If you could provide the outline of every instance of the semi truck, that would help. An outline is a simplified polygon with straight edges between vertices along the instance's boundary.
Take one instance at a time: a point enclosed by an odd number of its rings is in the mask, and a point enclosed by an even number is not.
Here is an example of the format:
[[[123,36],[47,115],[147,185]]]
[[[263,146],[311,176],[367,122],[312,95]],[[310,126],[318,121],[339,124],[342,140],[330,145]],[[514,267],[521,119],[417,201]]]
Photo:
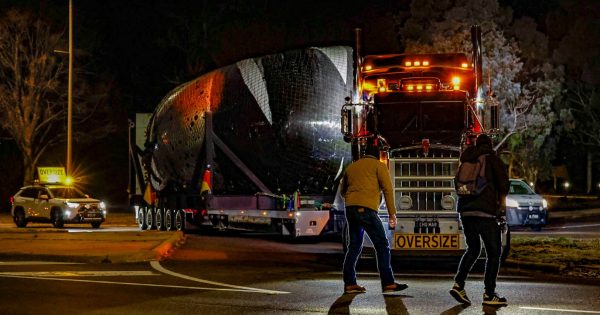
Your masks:
[[[498,116],[498,103],[492,99],[493,92],[483,92],[481,37],[480,26],[472,26],[471,31],[473,50],[471,59],[464,53],[361,55],[360,30],[356,32],[356,72],[357,92],[353,98],[348,97],[341,111],[341,131],[346,142],[350,144],[353,160],[360,158],[366,145],[379,147],[380,161],[387,164],[395,195],[397,224],[394,230],[387,231],[391,249],[395,255],[418,256],[459,256],[466,248],[458,215],[456,210],[457,200],[454,185],[454,179],[459,163],[459,156],[466,147],[473,144],[479,134],[485,133],[497,140]],[[507,256],[510,240],[508,228],[504,223],[502,237],[504,250],[503,257]],[[379,211],[380,217],[384,223],[389,220],[385,204],[382,200]],[[372,247],[367,237],[366,245]]]
[[[166,95],[152,113],[139,113],[130,123],[130,202],[140,229],[177,230],[203,229],[240,230],[275,233],[293,238],[308,237],[340,232],[344,221],[343,211],[336,206],[336,189],[343,166],[350,160],[350,152],[340,133],[340,100],[354,91],[352,47],[332,46],[295,50],[241,61],[205,74],[190,82],[180,85]]]

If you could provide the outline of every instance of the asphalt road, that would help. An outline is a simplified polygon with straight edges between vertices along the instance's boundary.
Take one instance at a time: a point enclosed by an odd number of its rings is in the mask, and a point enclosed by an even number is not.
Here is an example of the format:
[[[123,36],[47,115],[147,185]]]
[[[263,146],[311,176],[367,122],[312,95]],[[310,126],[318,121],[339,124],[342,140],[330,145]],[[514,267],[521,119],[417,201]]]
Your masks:
[[[512,276],[501,272],[497,290],[508,298],[509,306],[498,309],[481,306],[481,296],[483,289],[481,271],[476,271],[467,283],[467,291],[474,303],[471,307],[459,306],[447,292],[452,284],[453,270],[443,266],[419,273],[420,265],[413,265],[411,269],[396,270],[397,280],[408,284],[409,288],[400,294],[388,296],[381,294],[379,279],[372,261],[359,264],[359,283],[367,287],[367,294],[343,295],[339,256],[334,253],[333,243],[321,244],[291,244],[275,238],[208,235],[191,235],[184,246],[165,261],[129,264],[83,264],[15,261],[0,263],[0,314],[321,314],[482,314],[569,314],[575,312],[600,315],[600,287],[580,284],[550,283],[532,277]],[[315,253],[317,246],[322,250]]]

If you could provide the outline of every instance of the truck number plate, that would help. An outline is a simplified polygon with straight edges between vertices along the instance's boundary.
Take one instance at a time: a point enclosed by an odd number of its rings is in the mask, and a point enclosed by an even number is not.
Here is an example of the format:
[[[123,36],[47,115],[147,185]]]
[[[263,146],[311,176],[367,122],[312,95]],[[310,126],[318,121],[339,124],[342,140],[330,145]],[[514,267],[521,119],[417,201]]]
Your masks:
[[[394,236],[394,249],[419,250],[452,250],[459,249],[459,234],[406,234],[396,233]]]

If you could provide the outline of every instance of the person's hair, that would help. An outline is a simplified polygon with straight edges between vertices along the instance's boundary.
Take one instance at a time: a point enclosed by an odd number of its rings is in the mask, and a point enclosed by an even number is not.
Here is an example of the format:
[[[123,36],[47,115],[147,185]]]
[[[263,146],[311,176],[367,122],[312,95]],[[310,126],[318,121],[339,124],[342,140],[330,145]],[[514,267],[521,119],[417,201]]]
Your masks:
[[[476,147],[478,147],[487,146],[492,147],[492,141],[490,137],[485,134],[480,134],[476,140]]]

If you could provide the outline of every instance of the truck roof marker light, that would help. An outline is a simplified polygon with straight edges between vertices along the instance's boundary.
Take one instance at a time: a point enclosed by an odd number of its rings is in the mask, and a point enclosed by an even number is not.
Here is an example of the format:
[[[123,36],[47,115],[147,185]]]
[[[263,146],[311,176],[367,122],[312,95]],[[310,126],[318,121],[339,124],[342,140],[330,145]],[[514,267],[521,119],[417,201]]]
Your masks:
[[[410,84],[408,85],[407,86],[407,90],[409,91],[413,91],[414,89],[414,85]]]
[[[468,68],[469,64],[468,66],[468,63],[462,63],[461,66],[463,68]]]
[[[410,61],[406,61],[405,64],[406,67],[408,67],[412,66],[412,62]]]
[[[418,84],[416,87],[417,91],[422,91],[423,89],[423,85],[422,84]]]
[[[419,61],[415,61],[414,64],[414,66],[420,66],[421,64],[421,62]]]
[[[427,84],[425,88],[426,88],[427,91],[431,91],[433,88],[433,86],[429,84]]]
[[[430,65],[429,61],[423,61],[422,65],[423,63],[423,66],[429,66]]]
[[[366,65],[365,68],[366,71],[372,70],[372,66],[370,65]]]

